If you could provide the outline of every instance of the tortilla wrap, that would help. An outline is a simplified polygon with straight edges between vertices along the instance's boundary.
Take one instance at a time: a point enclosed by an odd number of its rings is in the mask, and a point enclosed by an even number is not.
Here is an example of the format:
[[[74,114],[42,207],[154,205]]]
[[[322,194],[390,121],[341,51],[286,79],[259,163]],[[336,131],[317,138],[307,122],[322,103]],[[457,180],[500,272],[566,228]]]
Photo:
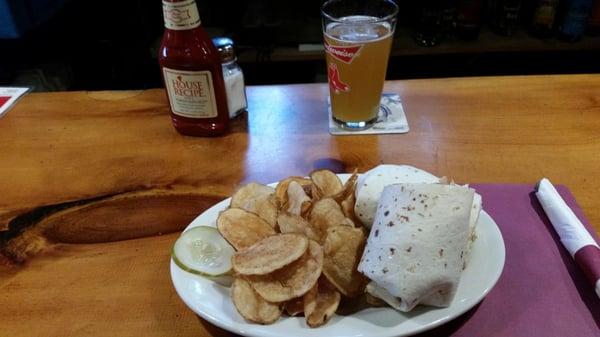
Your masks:
[[[385,186],[400,183],[438,183],[441,179],[427,172],[408,165],[380,165],[361,175],[357,182],[355,193],[356,198],[355,207],[355,214],[368,229],[373,222],[378,202],[381,194]]]
[[[475,193],[473,199],[473,204],[471,208],[471,211],[469,219],[469,238],[466,250],[465,252],[463,269],[466,268],[469,261],[471,251],[473,244],[477,237],[475,232],[477,223],[482,207],[482,199],[481,194]]]
[[[470,231],[469,224],[475,191],[465,186],[436,184],[393,184],[385,187],[379,201],[374,221],[358,270],[365,275],[397,300],[392,303],[383,296],[369,292],[373,295],[379,297],[400,311],[410,311],[419,303],[443,307],[450,305],[455,294],[463,268]]]
[[[355,208],[355,214],[367,228],[370,228],[375,216],[378,201],[385,186],[392,184],[403,183],[434,183],[447,184],[446,179],[437,177],[427,172],[408,165],[400,165],[384,164],[376,167],[366,172],[359,177],[356,188],[355,195],[356,199]],[[475,193],[469,224],[470,231],[469,242],[467,248],[464,269],[468,262],[468,258],[472,245],[476,238],[475,229],[482,206],[482,199],[480,195]]]

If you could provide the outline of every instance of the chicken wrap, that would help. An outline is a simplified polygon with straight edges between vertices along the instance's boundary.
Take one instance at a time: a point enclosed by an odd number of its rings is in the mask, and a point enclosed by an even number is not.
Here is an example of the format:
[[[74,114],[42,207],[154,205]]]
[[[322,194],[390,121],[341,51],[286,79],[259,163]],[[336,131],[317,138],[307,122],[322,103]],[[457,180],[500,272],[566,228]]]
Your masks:
[[[391,184],[406,183],[436,183],[440,181],[439,178],[423,170],[407,165],[398,165],[384,164],[376,167],[366,172],[360,176],[357,182],[355,194],[356,198],[355,209],[355,214],[368,229],[373,222],[378,202],[384,187]]]
[[[418,303],[442,307],[449,306],[455,295],[465,261],[470,234],[470,221],[473,211],[474,190],[465,186],[441,184],[392,184],[384,188],[377,205],[374,220],[358,270],[372,281],[366,289],[372,295],[380,298],[396,309],[402,311],[411,311]]]

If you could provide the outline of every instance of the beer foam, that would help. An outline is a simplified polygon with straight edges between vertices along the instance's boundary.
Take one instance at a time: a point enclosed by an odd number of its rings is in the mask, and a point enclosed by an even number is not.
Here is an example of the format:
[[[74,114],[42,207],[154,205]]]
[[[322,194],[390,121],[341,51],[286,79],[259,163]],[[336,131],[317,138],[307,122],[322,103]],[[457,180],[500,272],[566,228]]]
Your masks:
[[[380,22],[378,17],[364,16],[356,15],[358,16],[349,16],[338,19],[341,22],[334,22],[327,25],[326,28],[325,34],[328,38],[342,43],[355,42],[372,42],[388,38],[392,33],[392,32],[389,22]]]

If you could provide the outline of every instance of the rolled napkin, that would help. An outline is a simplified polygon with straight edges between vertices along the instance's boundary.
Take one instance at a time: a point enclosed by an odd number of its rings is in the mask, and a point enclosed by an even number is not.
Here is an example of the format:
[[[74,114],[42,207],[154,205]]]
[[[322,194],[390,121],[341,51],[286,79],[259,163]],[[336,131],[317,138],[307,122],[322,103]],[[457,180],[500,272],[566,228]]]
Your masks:
[[[372,281],[366,289],[372,295],[380,298],[396,309],[402,311],[411,311],[418,303],[442,307],[449,306],[454,297],[462,273],[470,233],[469,224],[474,195],[474,190],[464,186],[435,184],[394,184],[385,187],[378,204],[373,224],[358,270]]]
[[[563,245],[571,255],[595,288],[596,293],[600,298],[600,248],[578,218],[568,206],[548,179],[544,178],[536,185],[536,195],[550,221],[558,234]]]

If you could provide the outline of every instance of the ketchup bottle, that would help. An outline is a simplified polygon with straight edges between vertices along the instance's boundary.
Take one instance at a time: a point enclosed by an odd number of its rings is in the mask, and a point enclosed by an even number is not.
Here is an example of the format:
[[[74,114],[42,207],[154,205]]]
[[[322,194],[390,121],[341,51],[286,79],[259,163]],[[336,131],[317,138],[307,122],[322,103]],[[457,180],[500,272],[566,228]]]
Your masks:
[[[158,57],[164,84],[171,110],[171,116],[174,127],[181,134],[193,136],[217,136],[225,133],[228,128],[229,118],[225,87],[219,55],[211,40],[202,27],[195,0],[162,0],[165,29]]]

